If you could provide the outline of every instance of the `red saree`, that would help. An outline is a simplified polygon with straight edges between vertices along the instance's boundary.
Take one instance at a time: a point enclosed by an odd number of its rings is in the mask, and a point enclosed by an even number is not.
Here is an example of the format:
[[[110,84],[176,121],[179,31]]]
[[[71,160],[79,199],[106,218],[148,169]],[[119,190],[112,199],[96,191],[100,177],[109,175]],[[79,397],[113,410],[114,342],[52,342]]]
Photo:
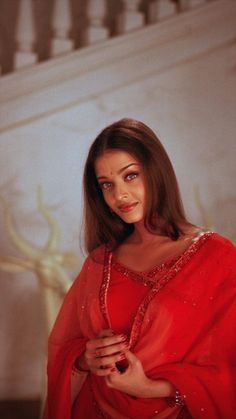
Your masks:
[[[133,324],[130,338],[131,350],[141,361],[147,376],[153,379],[163,378],[171,382],[185,398],[185,407],[170,407],[166,399],[136,399],[126,394],[107,387],[102,377],[84,373],[77,377],[77,384],[80,389],[71,412],[71,372],[75,359],[84,351],[87,340],[96,337],[102,329],[106,329],[110,326],[107,308],[107,294],[109,286],[112,263],[112,253],[102,246],[86,259],[81,272],[66,296],[49,339],[48,374],[48,396],[44,419],[94,418],[135,419],[159,418],[236,419],[236,370],[236,340],[235,336],[236,316],[235,292],[236,264],[236,251],[234,246],[227,240],[215,233],[205,233],[187,249],[163,275],[158,275],[159,266],[143,279],[151,283],[150,289],[141,302]]]

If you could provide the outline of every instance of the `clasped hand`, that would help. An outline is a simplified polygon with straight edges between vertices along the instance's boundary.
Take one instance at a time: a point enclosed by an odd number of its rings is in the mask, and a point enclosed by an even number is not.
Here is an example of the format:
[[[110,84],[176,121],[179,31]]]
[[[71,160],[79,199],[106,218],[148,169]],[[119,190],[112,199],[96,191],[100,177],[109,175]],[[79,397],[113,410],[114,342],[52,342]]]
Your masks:
[[[99,376],[103,376],[108,387],[109,387],[119,390],[136,397],[145,397],[146,390],[148,386],[149,379],[145,374],[140,360],[130,351],[126,336],[122,335],[114,335],[112,331],[109,329],[101,331],[101,332],[97,338],[87,342],[84,355],[84,359],[91,372]],[[118,362],[125,363],[127,368],[122,372]]]

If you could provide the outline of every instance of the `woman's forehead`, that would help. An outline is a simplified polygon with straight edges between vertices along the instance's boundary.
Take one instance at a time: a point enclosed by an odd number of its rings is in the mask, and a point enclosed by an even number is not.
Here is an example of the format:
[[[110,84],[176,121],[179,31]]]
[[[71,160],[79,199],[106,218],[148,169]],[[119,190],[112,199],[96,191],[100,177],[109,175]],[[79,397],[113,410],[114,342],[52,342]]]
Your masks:
[[[97,176],[101,176],[109,173],[110,174],[116,173],[127,168],[132,166],[133,165],[140,165],[140,163],[136,157],[129,153],[123,150],[119,150],[115,149],[117,150],[108,150],[106,151],[100,156],[95,160],[95,171]]]

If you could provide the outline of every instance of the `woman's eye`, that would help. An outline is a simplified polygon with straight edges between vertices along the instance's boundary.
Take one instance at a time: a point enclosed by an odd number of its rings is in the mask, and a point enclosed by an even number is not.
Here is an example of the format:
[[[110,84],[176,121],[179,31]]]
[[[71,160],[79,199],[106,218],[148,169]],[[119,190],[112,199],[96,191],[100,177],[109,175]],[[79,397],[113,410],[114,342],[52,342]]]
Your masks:
[[[102,182],[104,183],[100,183],[100,186],[102,190],[106,190],[111,188],[112,184],[109,182]]]
[[[131,173],[127,175],[126,178],[128,181],[131,180],[135,179],[138,175],[138,173]]]

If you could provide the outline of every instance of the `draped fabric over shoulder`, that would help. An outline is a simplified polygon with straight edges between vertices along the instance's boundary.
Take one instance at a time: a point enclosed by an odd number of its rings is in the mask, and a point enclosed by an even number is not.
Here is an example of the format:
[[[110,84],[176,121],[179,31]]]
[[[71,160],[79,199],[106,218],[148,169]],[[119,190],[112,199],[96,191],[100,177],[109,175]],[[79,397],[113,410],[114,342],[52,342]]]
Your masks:
[[[141,361],[147,376],[154,380],[162,378],[171,382],[180,392],[185,401],[185,407],[173,406],[167,399],[136,399],[126,394],[107,387],[103,378],[89,373],[78,374],[76,385],[78,394],[74,396],[74,388],[71,384],[71,372],[75,359],[84,351],[87,340],[95,338],[101,330],[110,327],[107,299],[112,265],[112,253],[105,247],[98,248],[87,258],[81,271],[66,296],[49,339],[48,370],[48,396],[44,419],[90,418],[139,419],[157,418],[236,419],[236,341],[235,337],[236,323],[236,249],[228,240],[215,233],[204,233],[188,248],[162,276],[153,270],[151,280],[152,286],[141,302],[133,323],[130,338],[131,350]],[[71,398],[75,400],[71,409]]]

